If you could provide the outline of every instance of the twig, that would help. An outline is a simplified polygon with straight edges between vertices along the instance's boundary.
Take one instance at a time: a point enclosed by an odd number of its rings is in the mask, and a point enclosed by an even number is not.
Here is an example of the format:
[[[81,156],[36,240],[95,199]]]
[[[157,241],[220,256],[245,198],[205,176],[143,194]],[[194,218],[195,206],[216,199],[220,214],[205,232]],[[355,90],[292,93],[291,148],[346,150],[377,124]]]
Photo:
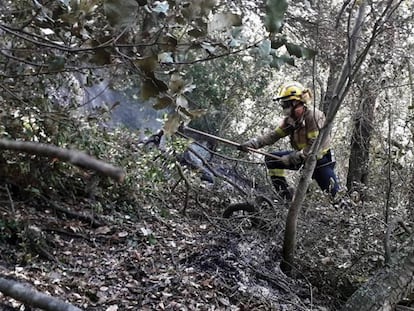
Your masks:
[[[166,65],[190,65],[198,63],[205,62],[215,59],[232,55],[248,50],[252,48],[257,47],[258,44],[264,40],[262,39],[252,44],[242,48],[221,54],[213,55],[209,55],[209,57],[200,59],[196,59],[192,61],[184,62],[161,62],[161,64]]]
[[[185,200],[184,206],[182,212],[184,214],[186,214],[186,211],[188,206],[189,190],[191,189],[191,185],[189,181],[186,177],[184,173],[181,165],[177,162],[176,163],[177,169],[180,176],[185,182],[186,187]]]
[[[395,310],[398,311],[414,311],[414,308],[400,305],[397,305]]]
[[[48,204],[50,204],[55,211],[59,212],[64,214],[70,218],[77,219],[86,222],[92,226],[92,227],[96,228],[104,225],[105,224],[101,221],[92,216],[79,213],[72,211],[60,206],[56,203],[47,199],[46,197],[40,195],[39,197]]]
[[[190,147],[188,147],[188,150],[192,152],[195,156],[201,160],[203,164],[204,165],[212,172],[215,177],[218,177],[226,181],[227,182],[240,192],[245,195],[249,195],[248,194],[245,190],[235,183],[229,178],[225,176],[218,173],[217,172],[208,162],[193,149]]]
[[[11,194],[7,185],[6,183],[5,187],[6,191],[7,192],[11,207],[11,211],[13,214],[14,216],[15,212],[15,208],[13,200]]]
[[[171,190],[171,192],[174,192],[177,187],[183,179],[183,178],[180,177],[175,183],[172,187]]]
[[[411,231],[404,222],[400,219],[399,221],[398,219],[398,224],[403,228],[406,233],[411,234],[413,233]]]

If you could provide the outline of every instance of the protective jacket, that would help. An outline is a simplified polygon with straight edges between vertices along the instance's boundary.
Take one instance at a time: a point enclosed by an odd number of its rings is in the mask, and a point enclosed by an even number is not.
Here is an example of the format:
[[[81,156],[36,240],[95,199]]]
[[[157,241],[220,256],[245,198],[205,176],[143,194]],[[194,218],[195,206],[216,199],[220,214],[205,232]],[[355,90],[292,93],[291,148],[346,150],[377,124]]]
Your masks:
[[[296,150],[301,152],[305,158],[307,156],[313,143],[319,134],[319,130],[323,125],[325,121],[325,116],[323,112],[315,108],[306,108],[303,115],[299,120],[295,120],[291,117],[284,118],[281,123],[276,129],[254,139],[255,148],[260,148],[267,145],[271,145],[283,137],[289,136],[291,145]],[[330,138],[329,136],[322,144],[318,158],[322,157],[329,150]]]

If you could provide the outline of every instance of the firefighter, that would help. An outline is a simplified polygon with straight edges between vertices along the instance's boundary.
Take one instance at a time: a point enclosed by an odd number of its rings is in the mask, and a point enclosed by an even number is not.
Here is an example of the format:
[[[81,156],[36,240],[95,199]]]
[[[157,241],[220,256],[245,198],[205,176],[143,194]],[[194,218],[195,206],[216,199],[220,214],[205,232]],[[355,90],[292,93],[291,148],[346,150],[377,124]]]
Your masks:
[[[289,150],[272,152],[272,154],[280,157],[280,161],[270,157],[265,157],[265,161],[268,172],[274,187],[281,197],[288,201],[292,201],[292,195],[289,189],[285,174],[285,170],[297,170],[301,167],[309,153],[311,146],[316,139],[319,133],[319,129],[323,126],[325,119],[324,113],[315,108],[309,108],[308,103],[312,100],[312,95],[310,90],[303,87],[300,83],[292,82],[284,85],[280,88],[278,96],[275,100],[280,103],[284,117],[279,126],[275,129],[261,136],[252,139],[240,145],[239,150],[246,151],[250,148],[257,149],[267,145],[271,145],[283,137],[289,136],[291,145],[294,150]],[[337,177],[334,171],[335,163],[332,152],[329,147],[330,139],[328,138],[322,145],[317,159],[317,163],[312,178],[315,179],[321,189],[335,196],[339,188]]]

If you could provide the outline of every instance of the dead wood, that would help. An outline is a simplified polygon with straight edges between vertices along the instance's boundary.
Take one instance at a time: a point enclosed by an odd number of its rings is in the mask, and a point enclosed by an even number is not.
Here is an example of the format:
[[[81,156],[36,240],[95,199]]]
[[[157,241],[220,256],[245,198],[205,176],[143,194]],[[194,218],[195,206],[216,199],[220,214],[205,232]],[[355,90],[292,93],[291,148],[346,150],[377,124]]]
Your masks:
[[[86,223],[87,223],[94,228],[100,227],[104,225],[105,223],[94,216],[93,215],[89,215],[82,213],[75,212],[60,206],[56,203],[45,198],[43,198],[44,201],[52,207],[55,211],[63,214],[69,217],[67,218],[80,220]]]
[[[21,141],[16,141],[5,139],[0,139],[0,149],[9,150],[54,158],[64,161],[85,169],[90,169],[121,182],[125,179],[125,173],[121,168],[115,167],[105,162],[92,157],[80,151],[62,148],[52,145],[42,143]]]
[[[38,308],[49,311],[82,311],[79,308],[51,296],[47,295],[13,280],[11,280],[0,277],[0,290],[4,295],[9,296],[30,306],[36,308]]]
[[[242,203],[237,203],[231,204],[227,207],[223,213],[223,217],[226,218],[230,218],[233,214],[235,212],[240,211],[244,211],[249,213],[253,213],[257,212],[257,210],[254,204],[247,202],[240,202]]]
[[[387,265],[379,271],[373,276],[351,296],[341,310],[344,311],[358,310],[362,311],[381,310],[394,310],[397,304],[409,294],[414,288],[413,276],[414,270],[414,250],[412,247],[405,257],[401,258],[396,258],[391,265]]]

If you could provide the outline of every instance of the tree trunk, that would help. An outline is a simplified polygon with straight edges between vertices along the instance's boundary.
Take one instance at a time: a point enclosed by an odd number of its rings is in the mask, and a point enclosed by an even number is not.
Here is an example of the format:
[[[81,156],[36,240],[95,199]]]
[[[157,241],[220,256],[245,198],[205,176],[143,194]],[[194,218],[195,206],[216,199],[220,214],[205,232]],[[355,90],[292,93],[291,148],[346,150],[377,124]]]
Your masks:
[[[374,83],[366,82],[361,91],[362,96],[359,108],[354,117],[353,130],[351,140],[351,151],[349,159],[349,167],[347,179],[347,187],[350,192],[354,190],[361,192],[361,185],[367,185],[369,168],[369,153],[371,137],[373,127],[375,103],[377,97],[376,92],[371,88]]]
[[[368,282],[360,288],[351,296],[343,307],[341,311],[352,311],[356,310],[361,311],[383,311],[394,310],[397,303],[407,296],[414,288],[414,248],[412,248],[408,255],[404,258],[399,260],[395,260],[396,264],[385,267],[370,278]]]
[[[413,118],[414,120],[414,116],[413,109],[410,108],[413,107],[414,103],[414,81],[413,74],[411,66],[409,59],[407,62],[407,66],[409,82],[411,97],[411,98],[410,102],[408,106],[409,108],[408,113],[409,111],[409,119],[408,119],[410,126],[410,130],[413,138],[414,136],[414,126],[412,123]],[[408,206],[409,210],[408,214],[409,216],[411,221],[414,221],[414,171],[412,171],[411,174],[410,190],[408,200],[409,198],[409,202]],[[411,139],[414,140],[414,138]]]
[[[358,71],[362,62],[358,65],[352,68],[356,55],[360,32],[364,19],[366,4],[364,0],[359,7],[353,28],[350,37],[347,57],[344,62],[333,92],[332,101],[326,114],[325,124],[321,129],[319,134],[316,140],[313,144],[309,155],[305,164],[305,168],[302,173],[294,195],[293,201],[289,209],[286,222],[283,247],[283,258],[281,264],[281,270],[289,274],[294,266],[294,254],[296,247],[297,223],[297,219],[304,201],[308,187],[310,183],[313,172],[316,165],[316,156],[319,152],[320,148],[328,137],[333,125],[334,120],[338,110],[350,88],[354,74]]]
[[[337,59],[342,59],[343,61],[343,56],[340,57],[342,58],[335,58],[330,61],[329,68],[329,75],[327,81],[326,91],[323,97],[322,102],[320,109],[326,114],[329,108],[329,105],[332,103],[333,95],[334,90],[337,79],[338,72],[340,72],[342,63]]]

